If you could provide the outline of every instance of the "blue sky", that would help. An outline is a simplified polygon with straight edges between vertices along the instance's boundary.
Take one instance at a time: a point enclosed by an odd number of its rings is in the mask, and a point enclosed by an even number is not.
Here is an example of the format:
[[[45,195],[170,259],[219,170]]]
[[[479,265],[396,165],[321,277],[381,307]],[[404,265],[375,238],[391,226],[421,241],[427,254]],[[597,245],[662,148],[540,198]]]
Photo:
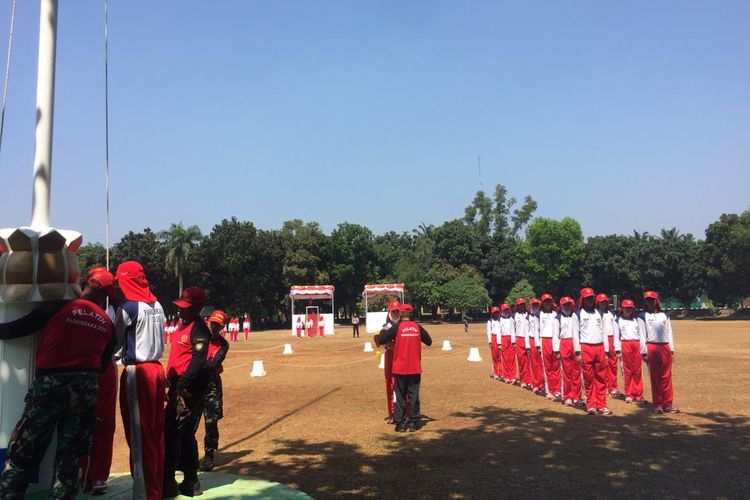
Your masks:
[[[110,1],[111,230],[113,242],[128,230],[162,229],[179,220],[208,232],[220,219],[235,216],[270,230],[290,218],[319,221],[326,232],[345,221],[363,224],[378,233],[459,218],[481,182],[488,192],[501,182],[519,199],[529,193],[539,202],[538,216],[577,218],[587,236],[673,227],[702,237],[705,227],[723,213],[750,209],[750,3],[743,1],[581,2],[525,1],[509,2],[203,1]],[[103,9],[101,1],[60,2],[52,203],[52,225],[81,231],[88,242],[104,240]],[[21,1],[18,6],[5,133],[0,160],[4,208],[0,213],[0,227],[24,225],[30,221],[38,19],[38,1]],[[0,3],[0,52],[4,61],[11,1]],[[477,176],[477,155],[482,157],[482,177]]]

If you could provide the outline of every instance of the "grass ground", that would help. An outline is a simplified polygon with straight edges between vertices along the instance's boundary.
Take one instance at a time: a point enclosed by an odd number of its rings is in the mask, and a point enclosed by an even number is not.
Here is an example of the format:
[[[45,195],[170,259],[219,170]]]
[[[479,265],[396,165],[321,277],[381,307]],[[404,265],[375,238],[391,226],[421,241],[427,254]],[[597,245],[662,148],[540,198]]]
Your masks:
[[[464,334],[462,325],[426,325],[434,340],[433,347],[423,349],[422,412],[427,418],[426,426],[414,434],[397,434],[382,420],[386,413],[383,373],[374,354],[362,352],[369,335],[353,340],[350,329],[341,327],[332,338],[295,339],[286,331],[254,333],[250,341],[233,344],[224,366],[225,418],[220,422],[221,448],[217,456],[217,471],[254,476],[294,486],[316,498],[368,497],[373,498],[532,498],[585,496],[599,498],[667,497],[672,498],[747,498],[750,452],[750,321],[679,321],[674,323],[676,350],[674,371],[675,403],[683,412],[676,415],[656,415],[620,401],[611,401],[612,417],[592,416],[490,379],[489,352],[483,325],[475,324]],[[118,420],[113,471],[128,471],[127,449]],[[268,377],[249,378],[253,359],[263,359]],[[480,347],[483,363],[472,363],[466,360],[470,346]],[[281,354],[284,342],[291,342],[295,354],[287,356]],[[442,340],[451,339],[453,352],[441,352]],[[646,397],[650,399],[650,386],[646,375]]]

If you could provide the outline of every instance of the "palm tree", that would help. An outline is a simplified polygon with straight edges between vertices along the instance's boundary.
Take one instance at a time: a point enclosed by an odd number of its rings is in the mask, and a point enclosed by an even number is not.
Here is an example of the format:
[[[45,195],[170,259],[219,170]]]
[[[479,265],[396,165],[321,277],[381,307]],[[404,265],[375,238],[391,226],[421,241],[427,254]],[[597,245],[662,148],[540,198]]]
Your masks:
[[[169,230],[159,232],[159,237],[167,250],[165,261],[165,270],[172,271],[179,280],[179,295],[181,295],[183,290],[183,282],[184,272],[190,253],[195,245],[201,241],[202,234],[199,228],[195,225],[185,228],[181,222],[178,224],[172,223]]]

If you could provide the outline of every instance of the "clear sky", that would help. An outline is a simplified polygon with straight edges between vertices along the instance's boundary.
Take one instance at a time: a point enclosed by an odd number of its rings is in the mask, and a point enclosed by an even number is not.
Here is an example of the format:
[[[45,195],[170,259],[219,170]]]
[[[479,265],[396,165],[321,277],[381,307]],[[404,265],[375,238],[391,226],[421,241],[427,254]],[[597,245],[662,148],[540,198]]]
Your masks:
[[[364,224],[377,233],[459,218],[481,183],[488,191],[501,182],[519,199],[529,193],[539,202],[538,216],[577,218],[587,236],[673,227],[703,237],[704,228],[722,213],[750,209],[750,2],[744,1],[466,1],[155,1],[110,0],[111,221],[113,242],[128,230],[165,229],[171,221],[199,225],[205,233],[221,219],[236,216],[271,230],[290,218],[317,220],[327,232],[343,221]],[[104,240],[103,1],[61,1],[59,30],[51,221],[56,227],[81,230],[86,241]],[[21,0],[18,7],[5,132],[0,157],[1,227],[25,226],[30,220],[39,1]],[[4,62],[11,1],[0,4],[0,57]],[[476,156],[483,157],[479,180]]]

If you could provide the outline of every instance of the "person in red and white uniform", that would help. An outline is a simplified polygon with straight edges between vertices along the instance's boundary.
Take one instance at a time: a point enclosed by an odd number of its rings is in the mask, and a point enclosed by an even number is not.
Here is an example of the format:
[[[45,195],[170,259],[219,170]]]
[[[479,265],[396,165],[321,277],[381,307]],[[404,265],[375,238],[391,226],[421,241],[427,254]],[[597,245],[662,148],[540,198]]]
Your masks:
[[[380,345],[385,345],[384,360],[384,371],[386,391],[387,409],[388,415],[385,421],[390,424],[394,424],[394,388],[393,365],[394,354],[393,349],[393,344],[386,343]],[[401,318],[401,303],[397,300],[389,301],[387,321],[383,326],[382,330],[387,330],[395,325],[397,327]]]
[[[618,390],[617,381],[619,348],[615,347],[614,324],[616,317],[609,309],[609,297],[605,294],[601,293],[596,296],[596,307],[602,317],[602,327],[607,339],[608,349],[608,355],[607,360],[608,364],[607,375],[607,390],[609,395],[616,398],[622,397],[622,393]]]
[[[574,310],[576,302],[570,297],[565,296],[560,299],[560,312],[558,316],[559,328],[556,333],[553,329],[553,349],[557,357],[561,360],[562,368],[562,388],[564,405],[578,407],[583,406],[581,399],[582,390],[581,385],[581,355],[579,319]]]
[[[647,402],[643,397],[642,362],[640,351],[641,328],[634,313],[635,304],[632,300],[626,299],[621,302],[620,312],[614,324],[614,344],[616,351],[620,353],[623,368],[625,403],[645,404]]]
[[[320,314],[318,320],[319,336],[323,337],[325,332],[325,319],[323,314]]]
[[[555,336],[559,337],[560,324],[557,313],[553,310],[554,304],[553,297],[549,294],[543,294],[541,298],[541,309],[538,315],[539,326],[538,343],[541,347],[541,353],[542,361],[547,387],[547,399],[561,399],[561,378],[560,361],[555,355],[553,340]]]
[[[516,339],[515,322],[511,314],[511,307],[507,304],[501,304],[500,309],[501,313],[499,321],[500,321],[501,351],[503,371],[503,381],[509,384],[519,383],[516,377]]]
[[[594,307],[596,299],[594,290],[590,288],[583,288],[580,293],[578,314],[579,326],[579,338],[581,346],[583,376],[586,394],[587,412],[591,415],[612,415],[606,404],[607,359],[609,348],[603,327],[603,320],[602,313]]]
[[[500,308],[496,306],[492,306],[490,310],[490,318],[487,323],[487,333],[488,343],[491,350],[491,377],[496,380],[502,380],[502,367],[500,347],[500,322],[499,318],[500,314]]]
[[[679,411],[673,404],[672,366],[674,354],[674,344],[670,318],[661,309],[660,299],[656,291],[646,291],[644,295],[644,310],[639,314],[638,319],[641,329],[641,351],[643,358],[648,364],[651,382],[653,406],[656,413],[678,413]]]
[[[528,315],[526,311],[526,299],[518,298],[516,301],[515,313],[513,314],[516,342],[516,353],[520,382],[521,387],[531,390],[533,389],[527,343],[529,324]]]
[[[542,364],[539,316],[541,301],[533,297],[529,302],[531,310],[528,315],[528,323],[529,327],[526,334],[526,349],[530,360],[529,368],[533,392],[539,395],[546,394],[545,382]]]
[[[304,332],[304,323],[302,319],[302,316],[298,316],[297,319],[295,326],[295,329],[296,335],[299,339],[300,338]]]
[[[395,387],[396,401],[394,413],[395,428],[396,432],[415,431],[419,429],[421,416],[419,395],[422,371],[421,360],[421,343],[431,347],[432,340],[427,331],[411,319],[413,309],[411,305],[405,304],[400,307],[401,315],[398,325],[392,324],[389,328],[382,331],[375,337],[376,345],[380,345],[395,341],[393,359],[393,373],[395,381]],[[408,417],[406,412],[407,401],[409,405]]]
[[[162,306],[152,293],[141,263],[127,260],[118,267],[116,292],[121,300],[114,324],[115,333],[122,348],[120,354],[124,367],[120,381],[120,410],[125,434],[130,450],[131,474],[133,478],[133,497],[153,500],[161,498],[163,482],[164,449],[164,397],[166,385],[165,372],[160,360],[164,350],[163,338],[166,319]]]
[[[246,312],[243,318],[243,328],[244,340],[247,341],[249,340],[250,330],[250,321],[249,317]]]

